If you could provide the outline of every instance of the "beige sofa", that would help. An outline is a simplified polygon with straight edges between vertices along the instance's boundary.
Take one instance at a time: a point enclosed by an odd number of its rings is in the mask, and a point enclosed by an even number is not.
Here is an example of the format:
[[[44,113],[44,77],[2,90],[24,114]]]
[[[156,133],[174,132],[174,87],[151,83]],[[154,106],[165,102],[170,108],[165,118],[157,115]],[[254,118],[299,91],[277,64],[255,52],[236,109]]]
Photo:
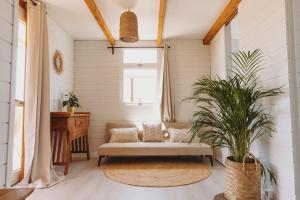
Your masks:
[[[124,123],[106,123],[106,131],[105,144],[100,145],[98,148],[98,153],[99,157],[98,164],[100,167],[101,159],[106,156],[150,156],[206,156],[210,158],[211,165],[213,166],[213,161],[212,157],[213,153],[213,150],[209,144],[203,143],[199,143],[198,141],[194,141],[191,143],[178,143],[170,142],[167,133],[164,142],[146,142],[124,143],[109,143],[110,137],[110,130],[113,128],[131,128],[135,127],[139,129],[139,138],[142,142],[142,123],[122,122]],[[164,134],[168,128],[173,128],[180,129],[189,127],[189,123],[174,122],[176,123],[163,123],[163,130]]]

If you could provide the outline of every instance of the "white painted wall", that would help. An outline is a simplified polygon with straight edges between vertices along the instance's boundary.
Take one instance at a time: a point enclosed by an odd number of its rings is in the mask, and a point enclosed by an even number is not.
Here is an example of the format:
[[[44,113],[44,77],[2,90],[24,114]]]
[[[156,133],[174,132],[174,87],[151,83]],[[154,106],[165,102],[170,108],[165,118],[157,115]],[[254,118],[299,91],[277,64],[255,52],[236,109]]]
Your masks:
[[[262,49],[265,55],[265,67],[260,73],[260,80],[264,87],[270,88],[271,87],[281,86],[284,93],[278,97],[270,99],[263,104],[267,107],[269,113],[273,116],[277,131],[272,138],[267,137],[258,142],[252,150],[265,162],[270,163],[270,167],[277,177],[278,185],[274,190],[278,199],[287,199],[291,200],[295,199],[295,193],[294,180],[292,139],[291,120],[289,81],[289,65],[288,58],[287,35],[286,10],[285,0],[252,0],[250,1],[242,1],[239,7],[240,50],[253,50],[257,48]]]
[[[294,27],[295,35],[296,53],[296,64],[298,69],[300,69],[300,0],[294,0],[294,5],[293,3],[294,11]],[[300,75],[300,70],[298,72]]]
[[[225,79],[230,76],[231,72],[231,66],[233,65],[232,61],[230,57],[231,53],[238,51],[239,47],[239,35],[238,20],[238,16],[237,16],[227,25],[222,27],[218,32],[211,42],[210,46],[211,64],[211,75],[218,75],[220,78]]]
[[[291,109],[292,111],[291,116],[293,139],[294,164],[295,165],[294,169],[295,177],[295,188],[300,188],[300,136],[299,132],[300,128],[300,47],[300,4],[300,0],[287,0],[286,2],[287,22],[289,54],[289,75],[291,102]],[[296,199],[300,199],[300,190],[296,190]]]
[[[9,133],[13,126],[13,115],[9,114],[14,110],[14,86],[12,83],[14,82],[13,69],[15,64],[13,55],[14,50],[13,46],[16,44],[15,35],[14,34],[17,30],[17,23],[15,23],[15,19],[17,19],[17,14],[14,8],[15,1],[5,1],[1,0],[0,3],[0,68],[0,188],[4,186],[7,180],[6,178],[11,165],[7,155],[11,148],[8,148],[8,144],[11,145],[11,141],[9,135]]]
[[[232,67],[234,63],[231,58],[231,54],[238,51],[239,49],[239,34],[238,19],[238,15],[234,17],[229,24],[225,26],[225,39],[226,57],[227,78],[231,76],[232,74]]]
[[[74,62],[74,42],[70,35],[63,30],[55,21],[48,17],[48,33],[49,43],[50,77],[50,99],[51,97],[50,106],[50,111],[62,111],[62,102],[64,95],[69,91],[73,90],[73,84]],[[64,70],[60,75],[56,73],[54,66],[54,62],[53,57],[57,49],[62,53]]]
[[[226,57],[227,59],[226,50],[226,43],[225,26],[223,26],[213,39],[211,42],[210,47],[210,52],[211,72],[211,76],[218,76],[223,79],[227,79],[227,74]],[[227,149],[215,149],[214,154],[215,152],[215,157],[216,159],[224,164],[226,159],[226,158],[229,154]]]
[[[211,42],[210,47],[211,68],[211,75],[216,76],[216,75],[223,79],[226,79],[227,75],[226,58],[226,52],[225,27],[223,26],[216,35]]]
[[[139,121],[156,121],[160,120],[160,116],[159,105],[155,106],[127,106],[123,105],[121,99],[122,89],[122,50],[116,50],[114,55],[107,49],[108,43],[105,41],[75,41],[75,61],[74,84],[74,90],[78,93],[82,107],[81,110],[91,112],[91,119],[89,137],[90,150],[92,155],[96,156],[96,148],[104,142],[105,123],[111,121],[122,121],[126,120]],[[183,98],[191,94],[191,85],[200,75],[205,73],[210,74],[209,47],[203,46],[201,40],[191,40],[187,41],[183,40],[181,41],[168,41],[171,46],[169,53],[171,83],[173,86],[173,92],[176,108],[176,117],[178,121],[185,121],[191,118],[193,107],[190,103],[179,103]],[[134,45],[147,45],[156,46],[155,41],[145,41]]]

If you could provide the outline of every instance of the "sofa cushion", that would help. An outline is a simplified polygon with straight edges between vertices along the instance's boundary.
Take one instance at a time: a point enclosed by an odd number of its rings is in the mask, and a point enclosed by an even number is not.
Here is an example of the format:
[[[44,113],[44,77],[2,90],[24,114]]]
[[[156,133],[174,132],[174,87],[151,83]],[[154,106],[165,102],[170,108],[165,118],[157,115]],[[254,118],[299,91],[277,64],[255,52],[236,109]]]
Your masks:
[[[131,122],[110,122],[106,124],[105,142],[109,142],[110,140],[111,134],[110,130],[114,128],[137,128],[136,124]]]
[[[144,123],[143,126],[143,141],[146,142],[161,142],[163,141],[162,124],[160,123]]]
[[[180,129],[170,128],[167,130],[170,136],[170,142],[181,142],[186,143],[190,142],[191,138],[191,134],[190,136],[189,131],[188,129]]]
[[[139,142],[135,143],[107,143],[103,144],[98,147],[98,155],[121,156],[174,156],[195,155],[213,155],[213,150],[208,144],[202,143],[182,143],[160,142]]]
[[[136,128],[114,128],[110,130],[111,135],[110,140],[111,143],[118,142],[138,142],[138,129]]]

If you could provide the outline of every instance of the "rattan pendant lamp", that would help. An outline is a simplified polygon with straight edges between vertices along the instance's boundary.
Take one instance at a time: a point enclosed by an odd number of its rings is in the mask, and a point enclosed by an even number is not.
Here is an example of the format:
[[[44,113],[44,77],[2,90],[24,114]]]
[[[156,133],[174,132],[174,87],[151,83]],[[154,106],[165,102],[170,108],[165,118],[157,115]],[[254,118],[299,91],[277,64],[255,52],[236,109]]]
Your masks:
[[[124,42],[129,42],[129,43],[133,42],[137,42],[139,40],[138,31],[138,22],[136,14],[133,12],[128,10],[128,11],[123,12],[120,17],[120,40]]]

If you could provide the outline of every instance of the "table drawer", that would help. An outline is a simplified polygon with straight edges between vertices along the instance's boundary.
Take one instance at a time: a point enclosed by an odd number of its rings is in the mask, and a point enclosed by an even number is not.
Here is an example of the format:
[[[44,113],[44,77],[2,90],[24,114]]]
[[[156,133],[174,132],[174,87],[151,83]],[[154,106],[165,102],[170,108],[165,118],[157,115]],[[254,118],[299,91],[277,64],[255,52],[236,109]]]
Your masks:
[[[82,117],[79,117],[75,118],[75,122],[74,126],[75,124],[75,129],[80,129],[85,128],[86,130],[87,126],[87,118]]]

